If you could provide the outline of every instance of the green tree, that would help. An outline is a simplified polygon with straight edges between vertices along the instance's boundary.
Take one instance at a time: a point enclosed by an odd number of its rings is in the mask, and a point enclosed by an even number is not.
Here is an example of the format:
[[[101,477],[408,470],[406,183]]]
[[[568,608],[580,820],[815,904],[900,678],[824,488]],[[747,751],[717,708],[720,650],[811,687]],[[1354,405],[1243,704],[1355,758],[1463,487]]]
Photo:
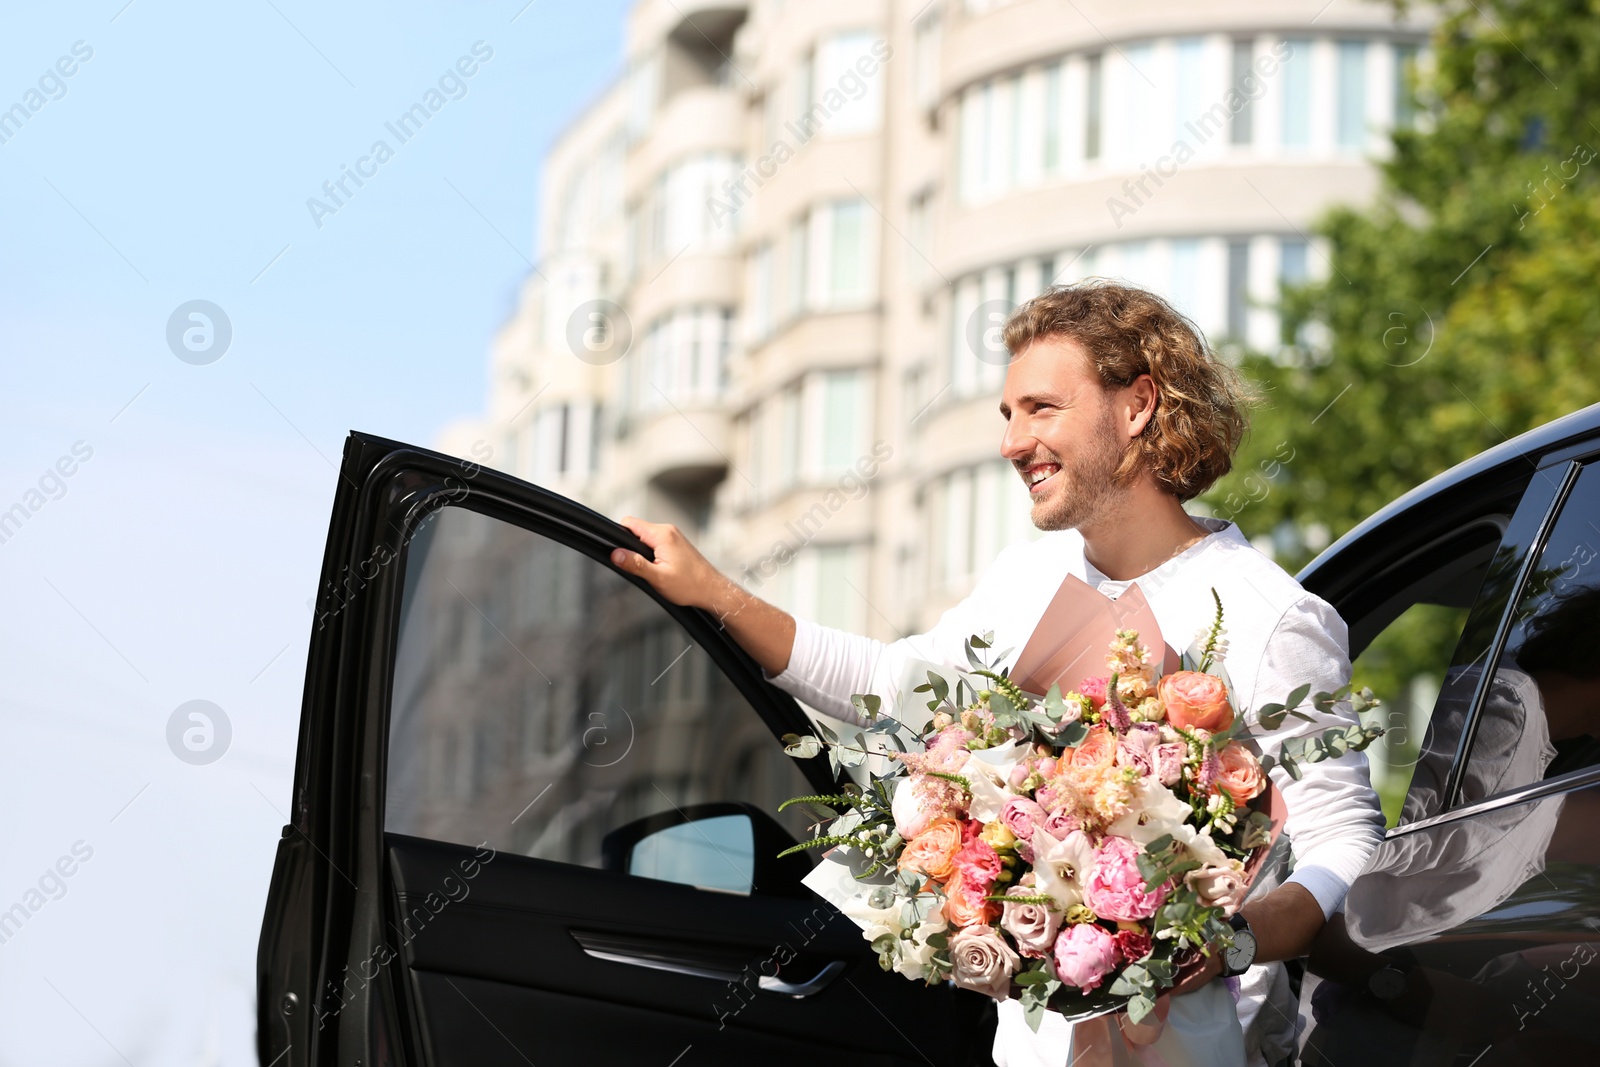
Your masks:
[[[1331,210],[1316,228],[1328,247],[1325,280],[1283,294],[1284,338],[1301,340],[1276,353],[1246,355],[1243,368],[1265,395],[1235,472],[1207,497],[1219,514],[1236,509],[1240,525],[1253,534],[1271,531],[1284,523],[1324,522],[1335,537],[1403,492],[1479,451],[1600,399],[1600,306],[1595,284],[1600,272],[1600,133],[1590,103],[1600,101],[1600,3],[1577,0],[1447,0],[1432,42],[1433,69],[1414,82],[1418,122],[1395,131],[1375,203]],[[1283,562],[1292,567],[1310,558],[1309,549],[1292,546]],[[1270,491],[1247,487],[1245,479],[1271,471]]]
[[[1600,400],[1600,293],[1600,129],[1593,104],[1600,100],[1600,0],[1443,0],[1427,61],[1408,76],[1415,121],[1395,130],[1374,202],[1332,210],[1315,227],[1327,247],[1324,279],[1283,293],[1283,350],[1245,355],[1242,368],[1265,395],[1235,469],[1206,499],[1217,514],[1233,517],[1251,536],[1277,532],[1280,562],[1293,571],[1322,546],[1292,536],[1319,523],[1335,538],[1395,497],[1464,459],[1541,424]],[[1357,667],[1381,695],[1391,696],[1407,682],[1408,665],[1446,662],[1460,619],[1423,612],[1388,631]]]

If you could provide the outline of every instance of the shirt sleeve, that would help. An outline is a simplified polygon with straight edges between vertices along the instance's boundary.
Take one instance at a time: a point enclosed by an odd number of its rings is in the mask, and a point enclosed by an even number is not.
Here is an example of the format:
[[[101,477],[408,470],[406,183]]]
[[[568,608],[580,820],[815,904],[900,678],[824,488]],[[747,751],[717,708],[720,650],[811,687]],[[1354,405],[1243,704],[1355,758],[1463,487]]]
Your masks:
[[[1363,752],[1348,752],[1339,758],[1299,763],[1303,774],[1297,781],[1277,765],[1269,772],[1287,807],[1285,829],[1296,867],[1286,881],[1299,883],[1316,898],[1327,918],[1336,910],[1384,836],[1384,821],[1379,800],[1371,785],[1367,759]],[[1351,679],[1346,625],[1328,603],[1307,594],[1288,608],[1270,633],[1251,692],[1255,706],[1285,699],[1295,687],[1309,682],[1312,693],[1337,690]],[[1276,731],[1253,730],[1263,752],[1276,758],[1283,743],[1315,736],[1332,727],[1354,724],[1360,721],[1346,700],[1321,713],[1307,704],[1301,709],[1312,721],[1288,716]]]

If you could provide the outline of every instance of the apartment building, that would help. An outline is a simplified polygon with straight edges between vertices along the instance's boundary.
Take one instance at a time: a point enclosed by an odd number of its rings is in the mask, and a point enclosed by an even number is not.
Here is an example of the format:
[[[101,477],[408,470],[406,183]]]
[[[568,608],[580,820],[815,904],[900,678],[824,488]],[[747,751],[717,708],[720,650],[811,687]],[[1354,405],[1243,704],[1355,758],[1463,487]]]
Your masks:
[[[486,441],[493,464],[619,517],[626,512],[685,526],[716,562],[765,597],[818,621],[887,639],[923,629],[963,595],[1004,544],[1034,535],[1021,479],[997,455],[1005,355],[995,339],[1007,311],[1048,284],[1099,275],[1124,278],[1166,294],[1218,343],[1272,350],[1281,340],[1272,305],[1280,285],[1327,269],[1309,226],[1328,205],[1368,198],[1391,126],[1412,121],[1402,89],[1431,17],[1419,8],[1397,23],[1390,5],[1349,0],[751,0],[640,0],[629,15],[625,72],[569,126],[545,160],[537,268],[493,348],[493,382],[483,422],[452,427],[440,444],[461,454]]]

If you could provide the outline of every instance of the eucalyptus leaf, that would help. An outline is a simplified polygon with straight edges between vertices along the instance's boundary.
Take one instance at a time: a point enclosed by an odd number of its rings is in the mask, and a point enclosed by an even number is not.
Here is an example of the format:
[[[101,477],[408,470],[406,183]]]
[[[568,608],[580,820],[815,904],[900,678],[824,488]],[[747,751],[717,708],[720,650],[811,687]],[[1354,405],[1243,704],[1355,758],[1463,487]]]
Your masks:
[[[880,711],[882,702],[881,697],[875,694],[858,694],[851,697],[852,706],[863,712],[869,722],[875,721]]]
[[[822,751],[823,745],[815,736],[809,735],[803,736],[788,732],[781,737],[785,753],[796,759],[806,759],[813,758]]]

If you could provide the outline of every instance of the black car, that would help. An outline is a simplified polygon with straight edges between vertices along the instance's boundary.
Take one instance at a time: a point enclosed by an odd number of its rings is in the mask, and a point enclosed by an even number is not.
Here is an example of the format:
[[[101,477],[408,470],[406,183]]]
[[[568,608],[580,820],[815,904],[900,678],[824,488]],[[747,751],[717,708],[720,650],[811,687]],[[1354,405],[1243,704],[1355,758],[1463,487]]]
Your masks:
[[[798,884],[810,861],[772,858],[802,833],[801,815],[773,815],[781,799],[834,788],[824,760],[790,761],[777,740],[807,718],[705,614],[667,604],[607,562],[616,545],[649,553],[626,529],[571,501],[508,476],[400,443],[352,433],[345,446],[311,640],[290,823],[278,848],[258,956],[259,1051],[262,1065],[819,1063],[986,1064],[995,1014],[986,997],[884,974],[856,926]],[[1600,990],[1600,847],[1585,818],[1600,797],[1600,742],[1590,735],[1600,656],[1593,597],[1600,586],[1600,497],[1600,406],[1501,445],[1415,490],[1340,540],[1299,576],[1348,620],[1353,655],[1409,610],[1458,609],[1461,639],[1421,745],[1404,810],[1300,979],[1302,1060],[1317,1064],[1599,1062],[1588,1003]]]

